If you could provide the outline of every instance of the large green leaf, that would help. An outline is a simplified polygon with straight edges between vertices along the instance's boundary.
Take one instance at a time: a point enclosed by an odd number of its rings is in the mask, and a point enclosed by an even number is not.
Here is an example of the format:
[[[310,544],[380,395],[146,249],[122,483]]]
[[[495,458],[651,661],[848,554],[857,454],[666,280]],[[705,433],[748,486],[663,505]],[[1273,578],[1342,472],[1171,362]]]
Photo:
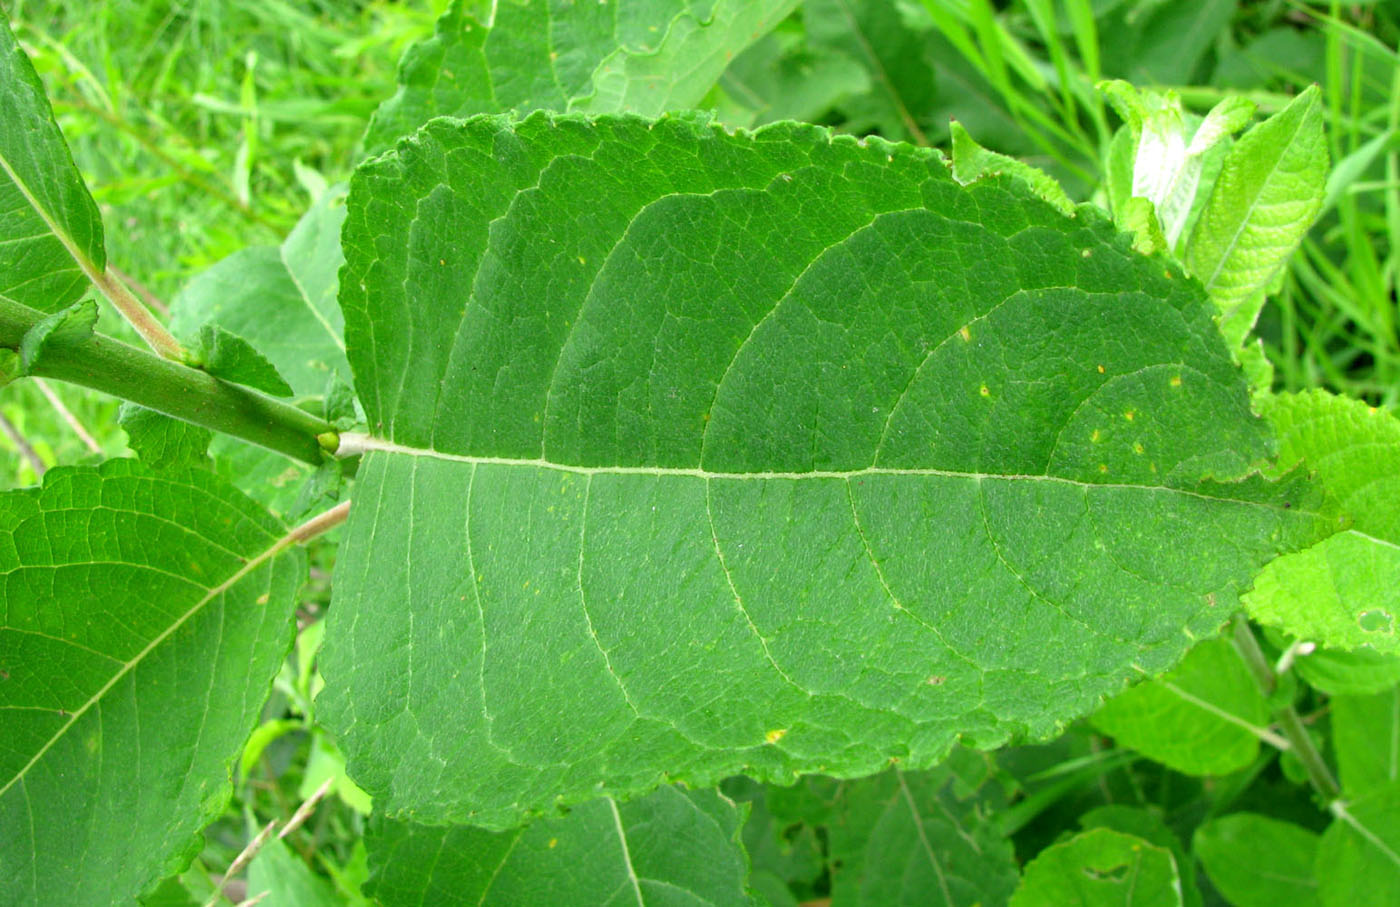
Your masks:
[[[743,812],[732,802],[714,790],[685,792],[670,786],[629,804],[600,799],[574,810],[566,817],[544,820],[514,831],[493,833],[474,827],[422,826],[372,818],[368,838],[371,874],[365,891],[386,907],[434,905],[498,905],[553,904],[587,907],[607,905],[746,905],[747,860],[739,841]]]
[[[0,293],[39,311],[58,312],[79,298],[89,286],[85,268],[99,273],[105,265],[102,222],[97,208],[75,166],[34,68],[9,28],[6,16],[0,13],[0,141]]]
[[[170,469],[153,474],[131,460],[112,460],[99,467],[49,470],[40,489],[0,495],[0,716],[0,903],[129,904],[138,892],[178,869],[198,850],[197,831],[221,812],[230,792],[229,768],[254,724],[290,641],[295,595],[306,570],[300,553],[286,550],[284,531],[258,505],[204,471]]]
[[[381,150],[435,116],[548,110],[602,113],[629,112],[651,115],[694,107],[716,82],[734,56],[779,23],[796,5],[796,0],[618,0],[608,3],[574,2],[570,0],[506,0],[491,4],[495,21],[486,26],[476,20],[463,0],[456,0],[438,22],[435,35],[409,49],[400,65],[398,92],[377,110],[365,142],[371,150]]]
[[[1186,774],[1227,774],[1246,767],[1258,756],[1259,736],[1269,724],[1269,707],[1243,662],[1228,639],[1215,639],[1198,644],[1177,667],[1161,678],[1142,683],[1114,697],[1093,715],[1093,724],[1105,734],[1159,762]]]
[[[1265,289],[1300,243],[1320,209],[1325,189],[1328,164],[1320,90],[1313,85],[1277,114],[1244,134],[1231,148],[1188,241],[1185,262],[1192,274],[1200,279],[1220,310],[1221,329],[1232,348],[1240,346],[1257,318]]]
[[[1269,445],[1197,287],[1161,262],[1138,257],[1098,214],[1065,217],[1004,177],[960,187],[937,153],[788,123],[737,135],[698,121],[538,116],[516,123],[497,117],[435,122],[393,154],[364,166],[352,184],[341,291],[351,362],[373,436],[347,438],[344,450],[367,449],[337,570],[319,715],[340,734],[352,773],[389,813],[498,826],[601,794],[634,795],[672,779],[703,786],[740,771],[771,781],[805,772],[868,775],[898,756],[910,770],[935,764],[959,736],[993,746],[1018,733],[1048,735],[1141,672],[1159,673],[1220,624],[1260,563],[1325,531],[1304,482],[1211,481],[1245,473]]]
[[[1279,462],[1285,467],[1302,462],[1328,491],[1338,497],[1351,527],[1304,551],[1277,559],[1261,574],[1246,601],[1251,617],[1301,638],[1339,649],[1370,650],[1383,655],[1400,655],[1400,508],[1394,504],[1400,497],[1400,419],[1357,400],[1317,391],[1260,398],[1259,407],[1280,436]]]

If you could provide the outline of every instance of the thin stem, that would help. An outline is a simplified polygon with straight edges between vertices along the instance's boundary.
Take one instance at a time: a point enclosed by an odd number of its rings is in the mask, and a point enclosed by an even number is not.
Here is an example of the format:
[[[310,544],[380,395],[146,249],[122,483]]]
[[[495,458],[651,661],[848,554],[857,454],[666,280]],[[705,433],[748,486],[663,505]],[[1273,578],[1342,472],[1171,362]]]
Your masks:
[[[1314,789],[1329,803],[1340,797],[1341,790],[1330,769],[1308,733],[1295,707],[1291,703],[1275,710],[1275,718],[1292,751],[1301,762]],[[1235,647],[1266,697],[1272,694],[1277,687],[1277,676],[1262,650],[1246,617],[1240,613],[1233,621],[1233,639]]]
[[[37,452],[20,431],[8,418],[0,413],[0,430],[17,449],[20,454],[30,465],[36,475],[42,477],[46,470],[46,465]]]
[[[36,377],[32,380],[54,409],[66,423],[83,442],[90,452],[97,454],[102,454],[101,446],[63,402],[49,384],[41,378]]]
[[[83,385],[210,429],[232,435],[302,461],[320,465],[324,448],[317,436],[334,430],[323,420],[296,407],[241,386],[224,382],[202,371],[140,350],[101,334],[93,334],[80,341],[49,344],[30,373]],[[0,296],[0,346],[17,350],[26,332],[46,315]]]
[[[103,293],[156,353],[165,358],[178,361],[183,359],[185,354],[182,346],[148,308],[139,301],[127,287],[108,270],[99,271],[83,257],[75,254],[75,259],[94,285]]]

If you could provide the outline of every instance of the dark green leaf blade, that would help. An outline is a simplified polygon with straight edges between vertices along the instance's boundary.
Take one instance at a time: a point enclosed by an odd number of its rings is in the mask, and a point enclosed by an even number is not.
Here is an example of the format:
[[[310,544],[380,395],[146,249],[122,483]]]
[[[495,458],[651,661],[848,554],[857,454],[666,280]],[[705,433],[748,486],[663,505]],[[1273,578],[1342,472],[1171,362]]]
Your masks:
[[[220,811],[229,796],[229,767],[250,732],[291,639],[295,594],[305,576],[304,560],[297,551],[282,551],[283,529],[254,503],[204,471],[147,472],[133,460],[112,460],[97,468],[65,468],[48,471],[43,488],[0,495],[0,713],[5,717],[0,749],[0,903],[128,904],[141,890],[180,869],[198,847],[197,832]]]
[[[628,804],[601,798],[574,810],[566,817],[540,821],[523,829],[498,834],[467,826],[423,826],[372,818],[368,838],[371,874],[365,891],[387,907],[430,905],[477,905],[566,904],[587,907],[617,904],[654,905],[671,904],[748,905],[744,885],[749,865],[739,842],[743,811],[715,790],[684,791],[669,786]]]
[[[1284,903],[1300,907],[1316,907],[1320,903],[1313,868],[1320,839],[1318,835],[1294,824],[1252,813],[1238,813],[1213,820],[1199,827],[1193,838],[1193,848],[1213,883],[1230,902],[1238,907],[1274,907]]]
[[[827,831],[832,867],[832,907],[916,905],[944,906],[1006,903],[1017,885],[1018,873],[1011,842],[988,822],[976,799],[956,796],[950,771],[902,772],[898,770],[844,784],[835,816]]]
[[[911,770],[938,762],[959,735],[992,746],[1017,733],[1046,736],[1142,671],[1159,673],[1218,626],[1261,563],[1328,530],[1303,482],[1232,481],[1268,454],[1269,441],[1196,287],[1129,246],[1092,212],[1066,218],[1005,177],[959,187],[937,153],[785,123],[737,136],[701,121],[534,116],[517,123],[498,118],[438,122],[359,172],[351,191],[341,294],[352,366],[373,437],[346,440],[365,449],[328,629],[321,717],[340,733],[352,773],[388,812],[506,827],[537,811],[607,793],[633,796],[671,778],[702,787],[738,771],[778,782],[804,772],[867,775],[897,757]]]
[[[99,273],[106,266],[101,216],[75,166],[34,67],[12,34],[6,16],[0,16],[0,123],[5,124],[0,131],[0,294],[44,312],[58,312],[77,300],[89,287],[85,267]]]

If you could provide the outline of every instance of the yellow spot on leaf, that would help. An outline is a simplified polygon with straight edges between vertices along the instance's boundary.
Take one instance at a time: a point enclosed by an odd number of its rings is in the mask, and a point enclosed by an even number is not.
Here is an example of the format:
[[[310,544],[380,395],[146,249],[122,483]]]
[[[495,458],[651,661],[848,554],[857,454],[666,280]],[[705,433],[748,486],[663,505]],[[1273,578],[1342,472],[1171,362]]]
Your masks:
[[[1105,373],[1106,370],[1104,365],[1100,364],[1097,367],[1097,371],[1101,374]]]
[[[266,605],[269,600],[269,593],[264,593],[256,599],[256,603],[260,605]]]
[[[444,267],[446,263],[445,260],[440,258],[439,261],[439,265]]]
[[[990,391],[987,385],[984,384],[980,386],[979,392],[982,396],[986,397],[990,395]]]
[[[1108,466],[1105,464],[1100,464],[1099,469],[1100,473],[1108,473]]]
[[[586,259],[582,256],[578,256],[577,261],[582,265],[586,265]]]
[[[768,744],[775,744],[783,738],[788,733],[787,729],[775,729],[765,733],[765,739]]]
[[[558,838],[551,838],[548,843],[548,848],[552,849],[556,847],[558,842]]]
[[[1092,257],[1092,250],[1087,248],[1081,251],[1081,256],[1086,259]]]
[[[1098,443],[1101,439],[1101,434],[1100,430],[1096,429],[1091,433],[1090,438],[1091,442]]]
[[[1133,444],[1133,449],[1135,453],[1140,455],[1144,453],[1145,449],[1143,445],[1139,442]]]
[[[1135,417],[1135,412],[1132,410],[1128,410],[1123,413],[1123,418],[1128,421],[1133,421]]]
[[[966,342],[970,342],[971,337],[969,327],[965,325],[958,331],[959,336]]]
[[[1182,380],[1180,375],[1174,375],[1170,380],[1170,385],[1173,387],[1180,387],[1182,384]]]

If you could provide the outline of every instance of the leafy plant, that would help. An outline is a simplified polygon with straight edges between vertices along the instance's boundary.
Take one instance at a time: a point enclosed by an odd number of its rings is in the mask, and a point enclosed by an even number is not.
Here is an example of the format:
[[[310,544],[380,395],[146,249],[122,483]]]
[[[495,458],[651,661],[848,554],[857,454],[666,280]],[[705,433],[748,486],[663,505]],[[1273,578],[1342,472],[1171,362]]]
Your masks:
[[[1273,393],[1270,365],[1250,331],[1326,199],[1328,164],[1320,90],[1310,88],[1255,126],[1253,104],[1229,97],[1199,118],[1175,94],[1103,81],[1090,5],[1024,4],[1054,63],[1054,86],[990,4],[807,3],[496,4],[491,22],[458,1],[404,58],[397,91],[375,113],[349,188],[306,176],[314,202],[284,239],[241,250],[190,280],[163,318],[108,263],[104,226],[23,46],[0,27],[0,251],[0,369],[8,381],[53,378],[117,396],[132,456],[50,468],[39,486],[0,494],[0,899],[7,903],[218,902],[248,862],[251,887],[297,903],[797,903],[1204,903],[1202,890],[1241,905],[1289,897],[1339,905],[1400,890],[1395,733],[1395,417],[1344,395]],[[950,160],[927,146],[942,77],[980,71],[1022,138],[991,152],[954,123]],[[292,760],[293,739],[305,742],[295,810],[261,830],[247,793],[243,854],[201,837],[261,765]],[[1141,33],[1136,78],[1156,77],[1205,50]],[[92,289],[110,301],[151,352],[103,332]],[[779,117],[779,111],[832,115],[864,137]],[[1108,210],[1070,198],[1099,169]],[[1010,154],[1030,147],[1049,157],[1070,185]],[[293,832],[315,813],[313,845],[298,852]],[[1112,132],[1097,89],[1123,119]],[[330,600],[326,621],[298,604]]]

